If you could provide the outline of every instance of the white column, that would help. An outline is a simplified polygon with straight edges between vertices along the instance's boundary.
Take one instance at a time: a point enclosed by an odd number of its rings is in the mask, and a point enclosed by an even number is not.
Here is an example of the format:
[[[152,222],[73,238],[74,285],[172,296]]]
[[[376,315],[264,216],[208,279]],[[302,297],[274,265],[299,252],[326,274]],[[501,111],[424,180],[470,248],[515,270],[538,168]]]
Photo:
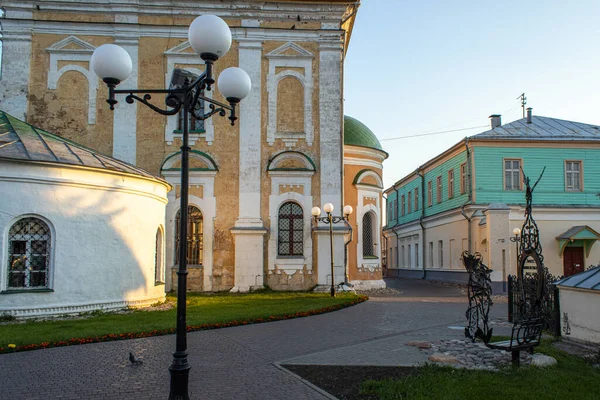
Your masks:
[[[30,74],[31,52],[31,25],[19,22],[2,19],[2,67],[0,83],[0,103],[2,110],[19,119],[26,121],[27,105],[27,100],[29,95],[28,86]],[[6,14],[6,18],[16,17],[21,18],[31,18],[31,13],[22,13],[27,15],[13,16],[10,11]]]
[[[245,38],[238,38],[239,44],[239,67],[247,71],[252,83],[252,89],[249,95],[240,103],[239,116],[239,184],[239,214],[234,227],[231,231],[235,239],[235,278],[232,292],[246,292],[254,288],[261,288],[264,284],[264,236],[267,231],[264,227],[260,216],[261,193],[260,187],[261,179],[261,73],[262,42],[258,38],[254,37],[257,33],[254,28],[259,28],[259,21],[253,20],[244,20],[241,25],[247,29]]]
[[[136,151],[137,145],[136,141],[137,119],[137,101],[132,104],[125,103],[125,95],[117,95],[119,103],[115,107],[114,111],[113,130],[113,157],[134,165],[136,164]],[[118,88],[138,88],[138,71],[139,67],[138,58],[138,52],[139,38],[137,36],[121,36],[117,35],[114,42],[125,49],[131,57],[133,66],[132,73],[129,78],[121,83]]]

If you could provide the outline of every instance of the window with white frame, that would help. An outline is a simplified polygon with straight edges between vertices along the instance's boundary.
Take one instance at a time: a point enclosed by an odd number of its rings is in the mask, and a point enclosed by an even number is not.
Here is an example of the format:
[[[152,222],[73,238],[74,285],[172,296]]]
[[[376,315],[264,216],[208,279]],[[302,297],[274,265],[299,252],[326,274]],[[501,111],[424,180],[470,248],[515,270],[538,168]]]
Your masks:
[[[504,190],[521,190],[521,176],[520,172],[521,166],[521,160],[512,159],[504,159]]]
[[[407,263],[408,267],[412,267],[412,263],[411,246],[410,243],[407,248],[407,253],[408,261]]]
[[[7,285],[8,289],[49,288],[49,277],[51,265],[50,255],[51,237],[51,231],[47,224],[39,218],[31,217],[26,217],[20,219],[12,225],[9,231],[8,256],[8,274]]]
[[[582,161],[565,161],[565,185],[567,191],[582,191]]]
[[[188,205],[187,238],[186,258],[188,265],[194,265],[199,266],[203,264],[203,216],[201,210],[191,204],[189,207]],[[179,256],[181,241],[179,236],[181,219],[180,210],[176,213],[175,226],[175,264],[179,265]]]
[[[434,254],[433,246],[433,242],[429,242],[429,253],[428,251],[429,259],[429,266],[432,267],[434,266],[433,254]]]
[[[403,245],[401,246],[400,261],[400,265],[403,266],[404,266],[405,260],[405,246]]]
[[[444,255],[443,244],[443,240],[439,240],[438,243],[438,254],[439,266],[440,268],[444,267]]]
[[[405,195],[402,195],[401,198],[401,215],[404,216],[405,214]]]
[[[466,163],[464,163],[460,165],[460,193],[462,194],[466,193],[467,187],[467,176]]]
[[[414,210],[417,211],[419,210],[419,188],[415,188],[414,193]]]
[[[412,213],[412,191],[409,191],[408,194],[407,206],[407,210],[408,214]]]
[[[440,176],[439,175],[436,179],[436,187],[437,203],[441,203],[442,201],[442,177]]]
[[[431,207],[433,202],[433,196],[432,181],[429,181],[427,187],[428,192],[427,193],[427,198],[428,196],[427,203],[428,201],[428,206]]]
[[[374,226],[373,215],[370,211],[364,214],[362,221],[362,229],[363,251],[363,257],[370,257],[375,256],[374,247],[374,237],[373,232]]]
[[[303,236],[303,229],[304,219],[302,207],[294,202],[286,202],[280,207],[278,215],[278,256],[302,256],[304,247]]]
[[[452,169],[448,171],[448,198],[453,198],[454,196],[454,169]]]

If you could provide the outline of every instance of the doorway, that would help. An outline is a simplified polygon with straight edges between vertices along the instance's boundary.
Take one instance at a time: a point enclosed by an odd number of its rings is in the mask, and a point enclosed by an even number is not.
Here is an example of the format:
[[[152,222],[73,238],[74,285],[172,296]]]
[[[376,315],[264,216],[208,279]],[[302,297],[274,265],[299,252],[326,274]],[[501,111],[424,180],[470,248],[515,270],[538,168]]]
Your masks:
[[[584,271],[584,252],[583,247],[566,247],[564,250],[563,257],[564,275],[565,277],[573,275]]]

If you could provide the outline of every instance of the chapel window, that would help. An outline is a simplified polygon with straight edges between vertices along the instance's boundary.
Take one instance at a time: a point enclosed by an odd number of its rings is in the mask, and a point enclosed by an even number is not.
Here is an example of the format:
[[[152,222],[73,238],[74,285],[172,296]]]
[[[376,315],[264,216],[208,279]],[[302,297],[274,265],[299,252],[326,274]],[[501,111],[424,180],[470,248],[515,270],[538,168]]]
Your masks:
[[[278,215],[278,255],[283,256],[302,256],[304,251],[303,234],[304,221],[302,208],[296,202],[286,202],[280,207]]]
[[[201,210],[191,204],[188,208],[187,242],[186,257],[187,265],[203,265],[203,216]],[[179,265],[180,233],[180,226],[181,220],[180,212],[178,210],[175,221],[175,264]]]
[[[369,212],[364,215],[362,221],[362,229],[363,251],[363,257],[370,256],[375,256],[374,247],[374,236],[373,232],[374,228],[373,213]]]
[[[12,225],[9,231],[8,256],[8,288],[28,289],[29,288],[47,288],[49,284],[50,260],[51,231],[47,224],[39,218],[31,217],[27,217],[19,220]]]

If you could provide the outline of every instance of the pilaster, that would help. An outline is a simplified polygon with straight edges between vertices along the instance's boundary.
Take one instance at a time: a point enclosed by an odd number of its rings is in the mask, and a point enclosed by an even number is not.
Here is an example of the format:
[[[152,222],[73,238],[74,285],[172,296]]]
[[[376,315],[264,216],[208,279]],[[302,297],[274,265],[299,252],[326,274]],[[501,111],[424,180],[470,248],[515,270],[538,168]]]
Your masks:
[[[136,153],[137,145],[136,141],[137,121],[137,102],[130,104],[126,103],[123,96],[120,97],[118,106],[115,107],[113,125],[113,157],[134,165],[136,164]],[[115,39],[115,43],[125,49],[129,54],[132,60],[133,68],[130,77],[120,84],[119,88],[138,88],[138,72],[139,68],[138,61],[138,55],[139,39],[137,35],[122,35],[116,34]]]
[[[3,61],[1,66],[0,85],[0,103],[2,106],[2,110],[15,117],[22,120],[27,120],[27,100],[29,96],[28,85],[29,81],[31,58],[31,28],[30,24],[17,24],[13,25],[13,21],[3,19],[0,28],[0,32],[2,36],[2,57]],[[31,19],[31,13],[27,16]]]

